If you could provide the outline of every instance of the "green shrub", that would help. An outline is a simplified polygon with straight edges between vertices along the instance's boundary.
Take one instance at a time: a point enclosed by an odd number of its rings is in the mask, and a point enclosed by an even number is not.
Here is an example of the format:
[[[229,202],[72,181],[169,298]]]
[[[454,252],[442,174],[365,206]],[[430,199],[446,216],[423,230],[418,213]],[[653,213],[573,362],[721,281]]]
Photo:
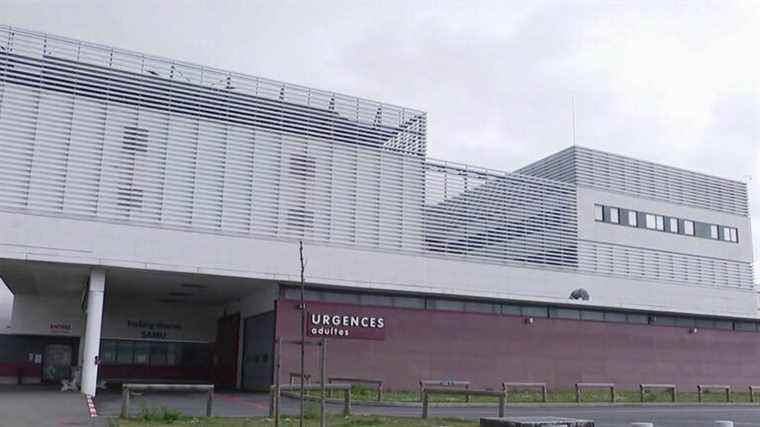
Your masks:
[[[305,401],[304,404],[304,419],[318,419],[320,415],[320,407],[319,403],[311,401]]]
[[[141,405],[140,415],[138,417],[139,420],[146,422],[160,422],[170,424],[180,420],[182,416],[181,412],[164,406],[160,408],[150,408],[143,402]]]

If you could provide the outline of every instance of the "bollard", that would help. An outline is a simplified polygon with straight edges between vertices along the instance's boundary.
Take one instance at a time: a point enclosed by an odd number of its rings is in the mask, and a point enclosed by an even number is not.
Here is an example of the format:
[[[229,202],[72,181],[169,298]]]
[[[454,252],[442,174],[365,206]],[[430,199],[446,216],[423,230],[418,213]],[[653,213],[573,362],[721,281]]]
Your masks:
[[[734,422],[732,421],[715,421],[715,427],[734,427]]]

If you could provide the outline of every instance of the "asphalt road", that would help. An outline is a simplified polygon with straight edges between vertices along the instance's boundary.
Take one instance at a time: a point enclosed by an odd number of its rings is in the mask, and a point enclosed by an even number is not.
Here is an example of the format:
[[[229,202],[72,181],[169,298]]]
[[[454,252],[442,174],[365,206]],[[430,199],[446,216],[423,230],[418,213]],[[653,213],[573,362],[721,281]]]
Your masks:
[[[716,420],[733,420],[736,427],[760,427],[760,406],[720,405],[674,405],[640,406],[636,405],[626,406],[583,406],[545,407],[508,407],[506,416],[551,416],[593,420],[597,427],[630,427],[631,422],[652,422],[657,427],[713,427]],[[495,406],[487,407],[431,407],[430,416],[438,418],[451,417],[469,419],[478,419],[482,417],[493,417],[497,415]],[[355,414],[420,417],[421,413],[420,407],[388,407],[368,406],[355,404],[352,408]],[[294,399],[283,399],[284,413],[296,414],[298,401]],[[340,412],[342,405],[330,404],[329,411]]]
[[[59,388],[54,388],[43,386],[26,385],[21,387],[11,386],[0,386],[0,427],[55,427],[92,426],[92,421],[88,412],[86,400],[83,395],[73,392],[60,392]]]

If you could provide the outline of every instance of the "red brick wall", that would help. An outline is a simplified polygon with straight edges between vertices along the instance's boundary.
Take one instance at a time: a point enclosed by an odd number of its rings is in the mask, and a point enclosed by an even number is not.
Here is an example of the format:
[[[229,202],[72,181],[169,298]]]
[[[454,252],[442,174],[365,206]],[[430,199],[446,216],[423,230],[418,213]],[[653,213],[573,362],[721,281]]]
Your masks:
[[[414,389],[420,379],[443,379],[470,380],[476,388],[498,388],[503,381],[541,381],[555,387],[568,387],[577,382],[614,382],[623,387],[633,387],[640,383],[675,383],[684,390],[695,389],[698,383],[729,384],[744,388],[750,384],[760,384],[760,333],[702,329],[691,335],[687,328],[537,318],[532,326],[525,324],[522,317],[484,314],[374,307],[307,302],[309,310],[361,313],[385,318],[385,341],[328,338],[328,375],[385,379],[387,389]],[[297,301],[279,300],[277,306],[277,335],[284,338],[299,338]],[[289,372],[298,372],[298,347],[290,344],[282,349],[281,381],[287,381]],[[307,349],[307,372],[318,378],[318,349]]]

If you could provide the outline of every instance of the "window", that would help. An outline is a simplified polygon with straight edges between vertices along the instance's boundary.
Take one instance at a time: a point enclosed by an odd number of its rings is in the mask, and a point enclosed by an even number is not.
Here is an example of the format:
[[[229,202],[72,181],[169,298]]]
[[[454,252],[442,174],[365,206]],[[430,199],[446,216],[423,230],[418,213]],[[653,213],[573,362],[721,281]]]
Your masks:
[[[714,325],[715,323],[715,327],[719,329],[730,330],[733,328],[733,322],[730,320],[715,320]]]
[[[716,241],[719,237],[718,225],[717,227],[717,225],[710,225],[710,238],[712,239],[716,239]]]
[[[664,218],[665,217],[658,215],[656,217],[656,229],[660,231],[664,231]]]
[[[738,331],[750,331],[754,332],[757,330],[755,322],[738,321],[736,322],[735,323],[735,330]]]
[[[359,304],[359,296],[358,294],[339,292],[334,292],[326,291],[322,293],[322,301],[334,303],[340,303]]]
[[[731,241],[730,230],[731,229],[727,227],[723,227],[723,240],[726,241]]]
[[[730,241],[736,243],[738,243],[738,230],[735,228],[730,228]]]
[[[604,219],[604,210],[602,205],[595,205],[595,209],[594,213],[596,222],[597,221],[603,221]]]
[[[651,229],[655,229],[656,227],[656,222],[655,215],[650,214],[646,214],[645,219],[646,217],[646,228]]]
[[[425,309],[425,302],[424,298],[395,296],[393,298],[393,306],[398,308],[402,308]]]
[[[696,321],[692,318],[686,317],[677,317],[675,321],[675,325],[681,327],[690,327],[688,328],[694,327]]]
[[[134,342],[134,364],[149,364],[149,342]]]
[[[504,304],[501,306],[502,314],[507,315],[516,315],[518,316],[522,314],[521,307],[518,305]]]
[[[168,346],[167,343],[154,342],[150,344],[150,365],[154,366],[158,366],[167,365],[167,350]]]
[[[102,340],[100,348],[100,352],[101,359],[104,364],[113,364],[116,362],[118,342],[113,340]]]
[[[648,322],[648,316],[645,314],[638,314],[631,313],[627,314],[627,321],[630,323],[643,324],[647,324]]]
[[[429,299],[427,303],[431,303],[429,308],[437,310],[462,311],[464,311],[464,302],[462,301],[443,299]]]
[[[548,308],[539,306],[522,306],[522,313],[524,316],[539,317],[548,317]]]
[[[617,208],[610,208],[609,213],[609,218],[610,222],[615,224],[619,224],[620,221],[619,216],[619,209]]]
[[[550,311],[550,317],[555,318],[567,319],[580,320],[580,310],[554,307]]]
[[[180,365],[182,358],[182,344],[178,343],[167,343],[167,365],[174,366]]]
[[[695,232],[694,222],[689,220],[684,220],[683,223],[683,233],[686,235],[694,236]]]
[[[360,295],[361,305],[384,306],[393,306],[393,301],[390,296],[369,294],[371,295]]]
[[[581,313],[581,319],[583,320],[600,321],[604,320],[604,317],[605,313],[601,311],[587,310],[582,310]]]
[[[626,315],[625,313],[615,312],[605,312],[604,315],[604,319],[609,322],[619,322],[623,323],[626,322]]]
[[[483,313],[495,313],[494,304],[489,303],[475,302],[465,302],[464,307],[464,311],[468,312]]]
[[[134,360],[133,359],[133,342],[129,341],[118,341],[118,351],[116,361],[119,364],[132,364]]]
[[[669,231],[672,233],[679,233],[678,220],[677,218],[669,218]]]
[[[628,211],[628,225],[630,226],[637,227],[638,225],[637,216],[637,212],[635,211]]]
[[[675,317],[667,316],[654,315],[650,316],[650,323],[655,325],[674,326],[675,326],[676,322],[676,318]]]

